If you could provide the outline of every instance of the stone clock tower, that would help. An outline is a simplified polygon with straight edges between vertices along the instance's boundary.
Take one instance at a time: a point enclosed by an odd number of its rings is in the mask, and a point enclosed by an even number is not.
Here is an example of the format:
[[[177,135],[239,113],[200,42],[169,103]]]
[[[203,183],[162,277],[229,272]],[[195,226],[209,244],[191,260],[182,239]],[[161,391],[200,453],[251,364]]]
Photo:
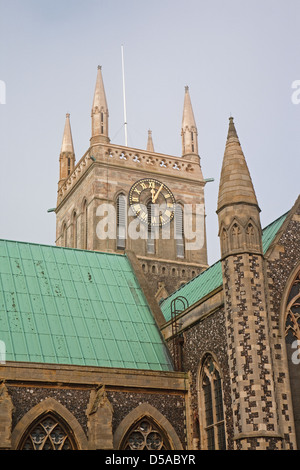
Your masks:
[[[167,295],[198,274],[207,267],[207,256],[205,226],[204,195],[205,181],[202,174],[198,152],[197,129],[192,108],[188,86],[185,90],[184,106],[181,135],[182,139],[182,157],[172,156],[155,152],[150,130],[146,150],[116,145],[110,142],[109,133],[109,115],[103,80],[101,67],[98,67],[97,77],[91,115],[91,132],[90,147],[76,164],[70,122],[70,116],[67,114],[60,157],[60,169],[56,213],[56,242],[58,246],[117,253],[134,252],[148,281],[158,300]]]

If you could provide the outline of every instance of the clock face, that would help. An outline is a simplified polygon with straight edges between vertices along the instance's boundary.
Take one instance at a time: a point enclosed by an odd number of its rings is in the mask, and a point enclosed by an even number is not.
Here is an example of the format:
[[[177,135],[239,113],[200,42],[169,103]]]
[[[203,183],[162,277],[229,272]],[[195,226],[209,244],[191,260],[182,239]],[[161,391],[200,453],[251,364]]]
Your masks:
[[[129,194],[129,204],[135,215],[143,222],[149,226],[159,226],[161,227],[167,224],[174,218],[175,203],[175,199],[169,188],[163,183],[157,180],[150,178],[146,178],[138,181],[131,187]]]

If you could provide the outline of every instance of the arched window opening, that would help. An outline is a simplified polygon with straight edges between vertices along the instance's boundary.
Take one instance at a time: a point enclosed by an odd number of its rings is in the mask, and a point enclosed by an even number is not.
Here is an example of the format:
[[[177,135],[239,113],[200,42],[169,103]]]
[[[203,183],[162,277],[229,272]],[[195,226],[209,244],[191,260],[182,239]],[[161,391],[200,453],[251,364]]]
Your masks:
[[[147,204],[148,224],[147,248],[147,253],[150,254],[155,254],[155,228],[157,227],[152,227],[152,219],[154,215],[154,207],[151,201],[150,200]]]
[[[62,235],[61,237],[62,241],[62,245],[63,247],[67,247],[67,226],[65,222],[64,221],[62,228]]]
[[[72,229],[73,247],[76,248],[77,248],[77,215],[75,211],[74,210],[72,217]]]
[[[58,418],[54,413],[47,413],[34,422],[29,428],[20,443],[19,450],[77,450],[77,447],[73,437],[72,433],[67,425],[63,420]]]
[[[83,249],[87,249],[88,243],[88,209],[87,202],[85,199],[83,203],[82,216],[82,247]]]
[[[229,248],[228,243],[228,234],[226,229],[224,228],[223,227],[222,234],[222,240],[223,252],[226,253],[227,253]]]
[[[201,419],[201,427],[203,431],[202,436],[202,448],[208,450],[225,450],[226,448],[225,428],[223,404],[222,384],[220,375],[214,360],[211,355],[206,357],[203,365],[200,380],[200,399],[201,403],[200,410],[202,410]]]
[[[289,289],[285,307],[285,337],[287,357],[288,366],[293,407],[297,446],[298,449],[300,446],[300,399],[299,395],[300,373],[300,292],[300,271],[299,269],[293,280]]]
[[[184,225],[183,214],[183,210],[181,206],[177,204],[175,208],[175,230],[176,250],[176,254],[178,258],[184,258],[185,254],[184,245]]]
[[[104,132],[104,116],[103,112],[100,113],[101,129],[101,134],[105,133]]]
[[[231,230],[231,237],[232,249],[236,249],[240,248],[240,240],[241,232],[240,228],[237,223],[234,223]]]
[[[289,344],[296,340],[300,341],[300,270],[294,281],[289,293],[286,310],[285,314],[286,314],[285,332],[286,342]]]
[[[144,417],[134,424],[127,433],[121,445],[121,450],[152,450],[170,450],[171,448],[170,444],[164,432],[160,428],[152,419],[148,417]]]
[[[193,153],[194,151],[194,134],[192,130],[191,133],[191,139],[192,145],[191,143],[192,151]]]
[[[117,249],[125,249],[126,245],[126,198],[124,194],[120,194],[117,199]]]
[[[247,245],[251,247],[255,246],[259,243],[258,240],[258,234],[257,230],[255,226],[252,222],[249,222],[246,229],[246,235]]]

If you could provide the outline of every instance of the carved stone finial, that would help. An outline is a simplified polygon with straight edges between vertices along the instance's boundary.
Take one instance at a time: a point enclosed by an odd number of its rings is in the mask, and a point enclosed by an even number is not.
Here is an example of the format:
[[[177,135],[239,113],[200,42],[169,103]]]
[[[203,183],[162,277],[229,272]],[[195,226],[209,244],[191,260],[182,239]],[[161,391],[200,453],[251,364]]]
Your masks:
[[[96,388],[93,398],[90,402],[90,405],[87,411],[87,414],[90,415],[96,413],[99,407],[103,406],[104,402],[106,401],[107,397],[105,389],[105,385],[101,384],[99,384]]]

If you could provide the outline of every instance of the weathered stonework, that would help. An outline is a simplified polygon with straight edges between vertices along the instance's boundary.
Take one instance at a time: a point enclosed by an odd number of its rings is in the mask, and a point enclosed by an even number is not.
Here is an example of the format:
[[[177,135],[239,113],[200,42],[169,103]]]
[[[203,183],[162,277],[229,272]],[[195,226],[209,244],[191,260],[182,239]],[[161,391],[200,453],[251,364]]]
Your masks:
[[[300,377],[299,365],[293,366],[291,359],[292,351],[289,345],[285,344],[285,306],[287,291],[289,284],[289,280],[291,276],[299,266],[300,260],[300,223],[299,218],[300,210],[299,201],[296,203],[286,224],[284,224],[272,248],[267,255],[266,260],[266,282],[268,286],[268,296],[270,316],[270,338],[272,346],[273,355],[279,419],[280,424],[285,441],[286,448],[291,449],[299,448],[300,440],[299,411],[295,417],[293,409],[299,410],[299,402],[297,390],[299,385],[296,385],[292,394],[290,388],[290,382],[299,383]],[[297,445],[295,441],[294,418],[297,426]]]
[[[223,396],[225,412],[227,449],[232,449],[233,429],[232,420],[233,420],[231,408],[232,407],[230,390],[227,348],[225,330],[225,323],[224,310],[220,309],[214,313],[197,322],[184,331],[182,352],[183,362],[183,371],[190,371],[191,405],[191,418],[194,423],[194,434],[203,434],[203,423],[199,417],[199,395],[201,392],[199,389],[199,377],[202,361],[206,353],[211,353],[215,357],[221,372],[223,391]],[[203,445],[199,441],[199,450],[203,449]],[[170,340],[170,348],[172,344]]]
[[[11,441],[12,419],[12,415],[14,408],[12,400],[6,385],[2,382],[0,385],[0,450],[11,449]]]
[[[162,428],[173,446],[180,448],[190,448],[188,432],[189,426],[189,388],[186,374],[176,372],[164,373],[143,371],[90,368],[78,367],[70,371],[69,367],[59,366],[49,368],[37,364],[35,368],[16,364],[3,366],[0,371],[1,375],[5,374],[9,382],[1,396],[0,403],[1,422],[3,426],[0,433],[0,447],[11,448],[10,439],[12,435],[12,448],[17,449],[29,427],[34,423],[34,419],[47,411],[51,411],[61,417],[74,433],[79,449],[113,449],[115,434],[126,417],[135,411],[136,418],[143,419],[143,404],[148,404],[153,414],[160,416]],[[28,370],[32,371],[31,380],[28,381]]]

